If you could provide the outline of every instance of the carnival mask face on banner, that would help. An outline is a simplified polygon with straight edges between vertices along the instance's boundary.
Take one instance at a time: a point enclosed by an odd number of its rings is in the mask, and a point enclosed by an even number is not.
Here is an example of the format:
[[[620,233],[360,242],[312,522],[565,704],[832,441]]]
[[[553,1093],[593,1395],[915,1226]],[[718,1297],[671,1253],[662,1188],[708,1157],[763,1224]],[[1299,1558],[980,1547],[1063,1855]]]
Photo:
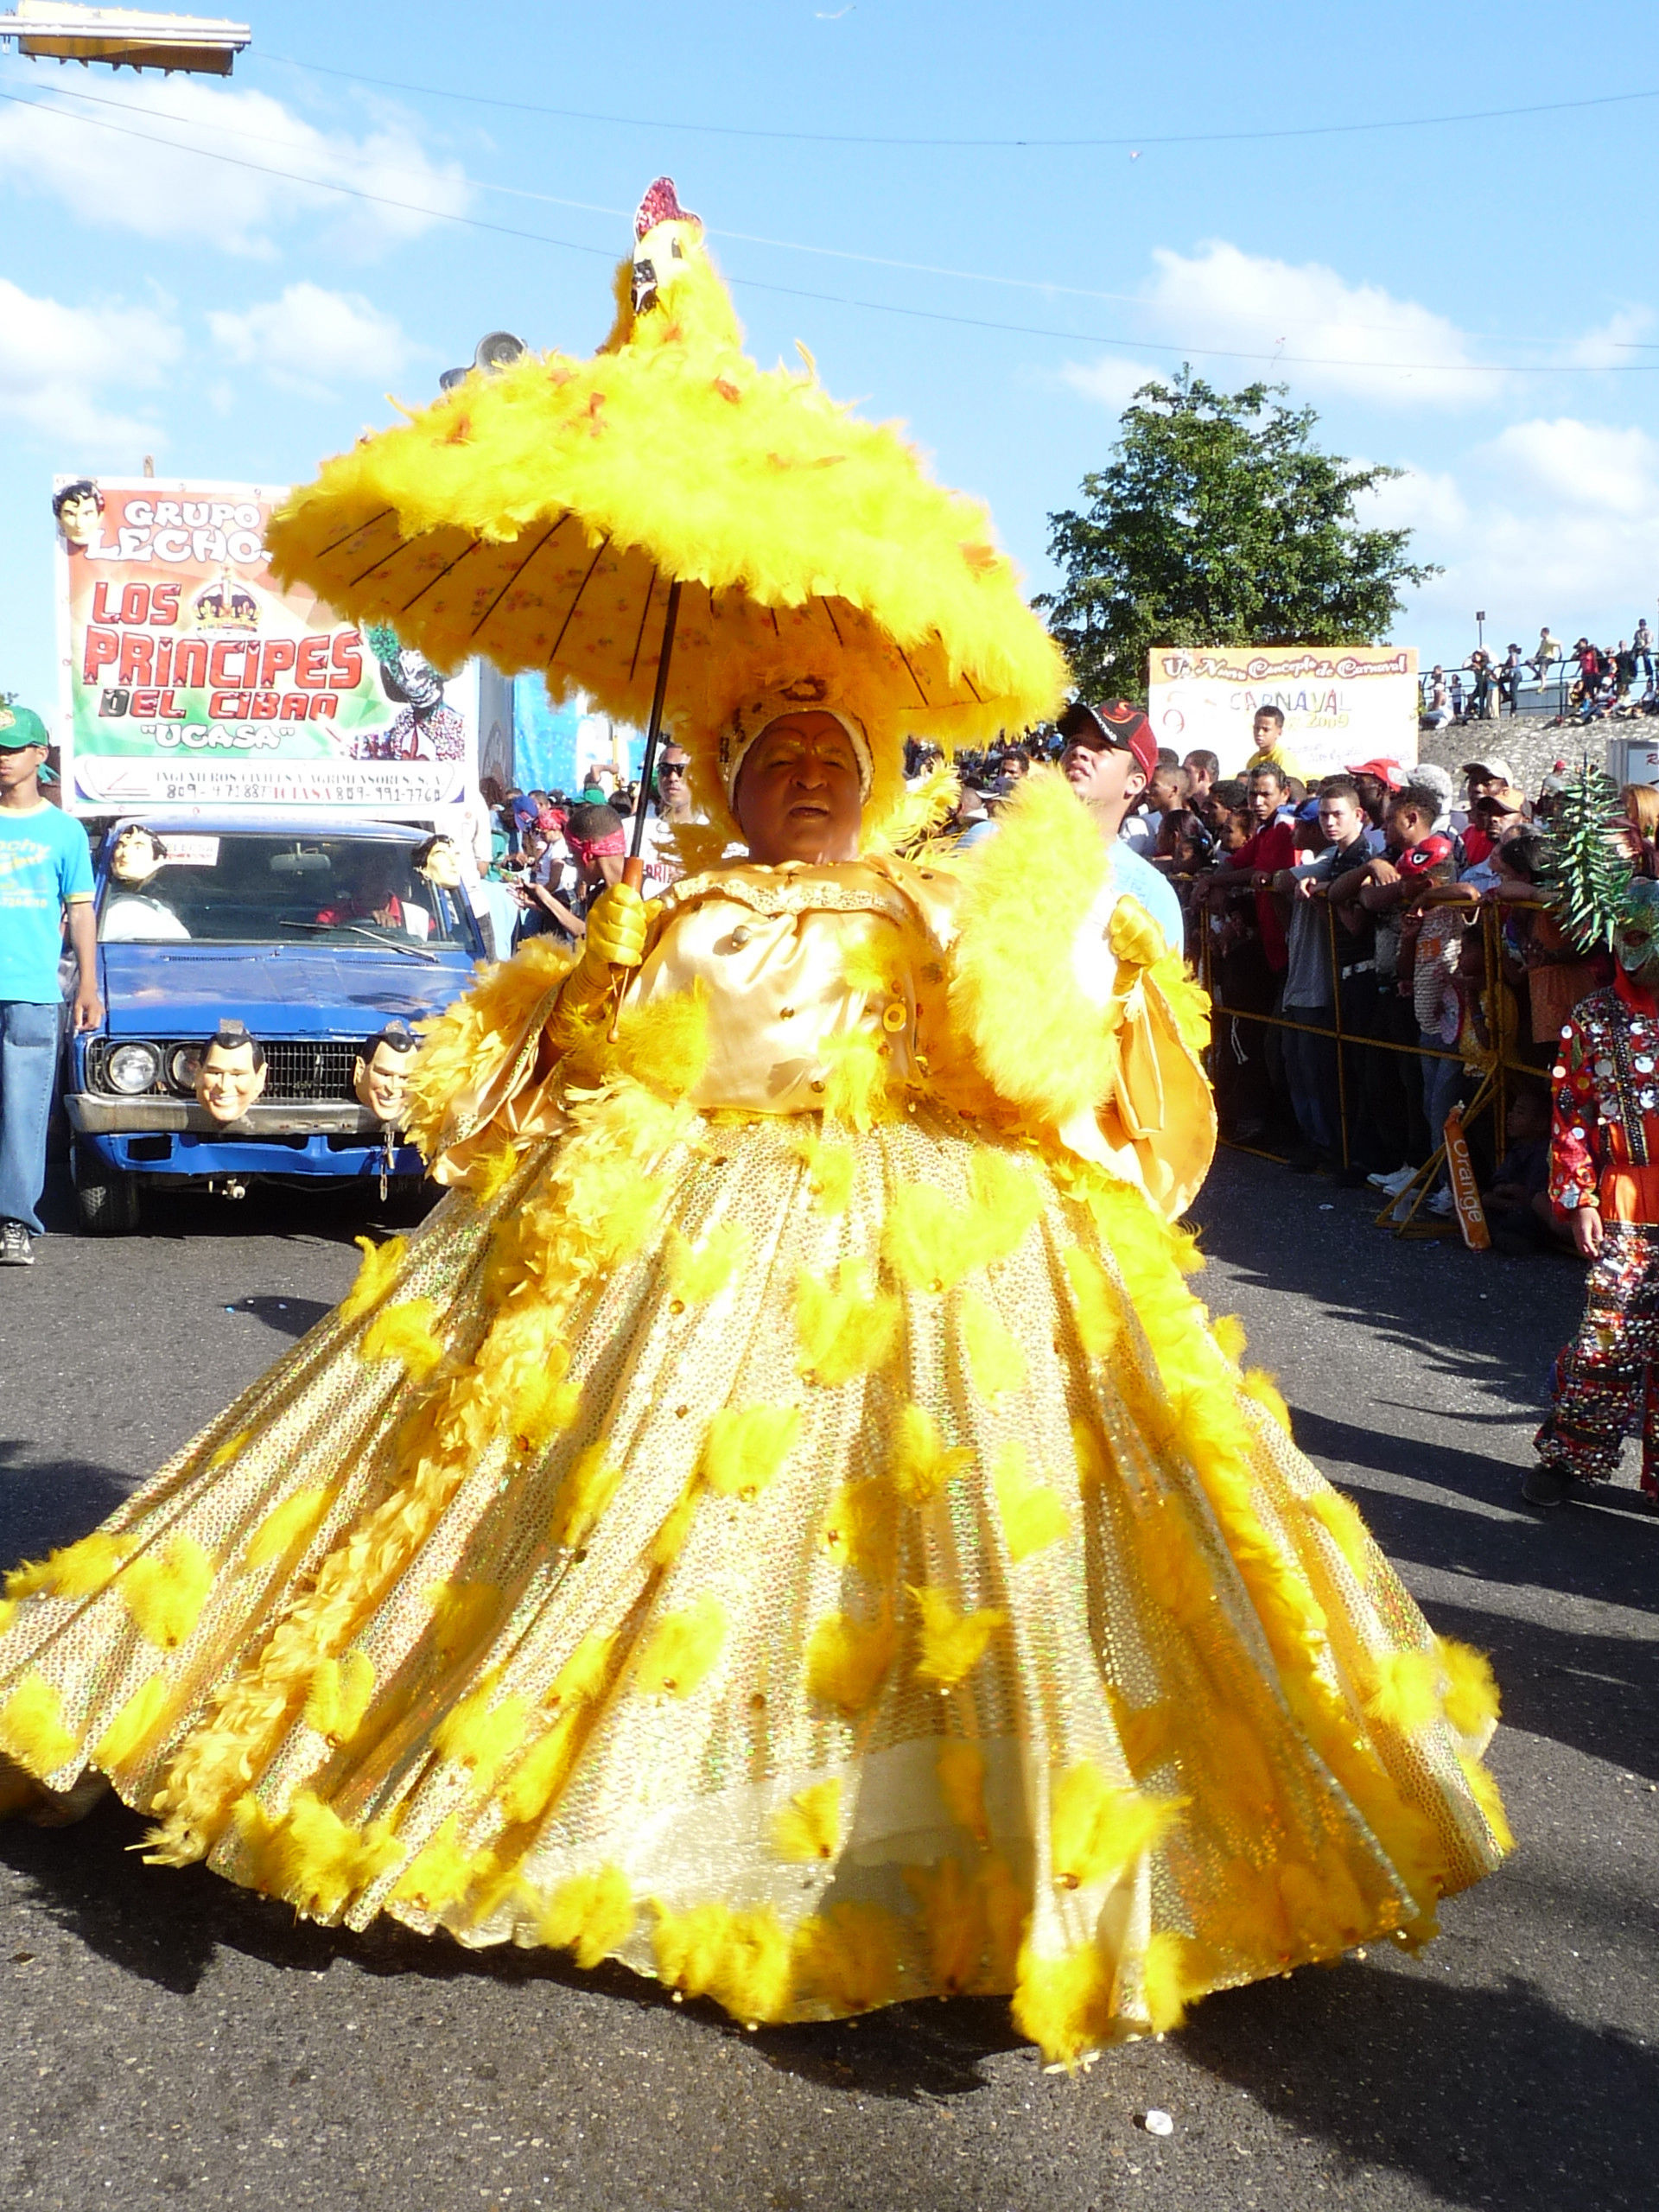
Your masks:
[[[401,1052],[384,1039],[380,1039],[367,1058],[359,1054],[354,1061],[353,1090],[359,1102],[388,1126],[399,1126],[404,1114],[409,1076],[413,1065],[413,1048]]]
[[[162,868],[164,853],[150,832],[137,826],[124,830],[118,840],[111,861],[111,879],[127,887],[137,887],[148,882]]]
[[[216,1122],[228,1123],[240,1119],[265,1090],[269,1070],[265,1065],[255,1065],[255,1050],[251,1040],[230,1047],[213,1039],[204,1050],[195,1072],[194,1087],[196,1098]]]

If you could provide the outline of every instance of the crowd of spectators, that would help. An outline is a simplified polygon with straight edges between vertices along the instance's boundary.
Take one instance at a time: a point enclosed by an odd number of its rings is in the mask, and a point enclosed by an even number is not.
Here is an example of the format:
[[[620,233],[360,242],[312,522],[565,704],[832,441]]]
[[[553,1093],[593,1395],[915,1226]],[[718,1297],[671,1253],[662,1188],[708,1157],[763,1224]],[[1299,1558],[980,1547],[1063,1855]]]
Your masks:
[[[1659,691],[1653,633],[1646,617],[1641,617],[1630,636],[1609,647],[1581,635],[1569,650],[1543,625],[1536,648],[1529,657],[1513,641],[1501,656],[1478,647],[1462,664],[1448,669],[1439,663],[1421,677],[1420,724],[1426,732],[1522,712],[1521,692],[1529,678],[1538,695],[1533,703],[1556,722],[1659,715]]]
[[[1549,1066],[1562,1024],[1579,998],[1611,978],[1605,959],[1582,959],[1565,938],[1542,881],[1542,833],[1562,785],[1559,764],[1529,799],[1501,756],[1465,763],[1459,791],[1446,770],[1372,758],[1308,787],[1282,750],[1282,728],[1268,709],[1257,717],[1255,753],[1240,778],[1217,779],[1211,753],[1167,759],[1148,786],[1143,830],[1154,863],[1171,877],[1186,916],[1188,956],[1212,989],[1217,1103],[1225,1138],[1282,1157],[1290,1169],[1373,1187],[1403,1207],[1440,1146],[1448,1111],[1470,1099],[1497,1056],[1506,1067],[1507,1127],[1500,1137],[1478,1123],[1469,1138],[1497,1244],[1513,1253],[1570,1244],[1546,1198]],[[1649,864],[1659,825],[1659,790],[1631,785],[1622,794],[1632,864]],[[1449,1220],[1455,1203],[1443,1172],[1427,1203],[1428,1214]]]

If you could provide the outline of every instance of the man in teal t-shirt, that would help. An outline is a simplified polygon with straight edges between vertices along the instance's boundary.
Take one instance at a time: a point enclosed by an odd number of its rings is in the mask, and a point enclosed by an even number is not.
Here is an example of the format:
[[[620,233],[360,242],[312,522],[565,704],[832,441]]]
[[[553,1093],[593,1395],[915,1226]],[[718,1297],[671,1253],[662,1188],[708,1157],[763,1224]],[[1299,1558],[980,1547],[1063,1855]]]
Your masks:
[[[104,1015],[96,984],[96,940],[89,846],[83,828],[42,797],[39,779],[49,749],[46,728],[32,709],[0,702],[0,1266],[32,1263],[31,1236],[41,1233],[35,1209],[44,1184],[46,1135],[57,1057],[59,1014],[63,999],[58,974],[65,915],[78,967],[73,1014],[77,1032],[95,1027]]]

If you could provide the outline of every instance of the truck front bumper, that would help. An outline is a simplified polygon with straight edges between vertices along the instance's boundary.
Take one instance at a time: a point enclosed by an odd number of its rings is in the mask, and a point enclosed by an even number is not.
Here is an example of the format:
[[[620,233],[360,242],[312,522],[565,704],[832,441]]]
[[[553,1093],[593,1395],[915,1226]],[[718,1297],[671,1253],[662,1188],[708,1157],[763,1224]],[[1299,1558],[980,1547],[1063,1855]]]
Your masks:
[[[356,1102],[261,1103],[232,1124],[216,1122],[196,1101],[150,1096],[119,1099],[98,1094],[69,1093],[63,1101],[75,1137],[113,1170],[143,1178],[200,1179],[225,1175],[350,1179],[388,1172],[400,1177],[421,1177],[425,1165],[408,1140],[395,1138],[388,1162],[383,1126]]]
[[[100,1094],[69,1093],[63,1101],[68,1120],[77,1134],[98,1135],[188,1132],[231,1142],[255,1138],[336,1135],[358,1136],[366,1144],[380,1142],[382,1126],[370,1111],[355,1102],[339,1101],[257,1103],[239,1120],[228,1123],[217,1121],[195,1100],[148,1095],[121,1098]]]

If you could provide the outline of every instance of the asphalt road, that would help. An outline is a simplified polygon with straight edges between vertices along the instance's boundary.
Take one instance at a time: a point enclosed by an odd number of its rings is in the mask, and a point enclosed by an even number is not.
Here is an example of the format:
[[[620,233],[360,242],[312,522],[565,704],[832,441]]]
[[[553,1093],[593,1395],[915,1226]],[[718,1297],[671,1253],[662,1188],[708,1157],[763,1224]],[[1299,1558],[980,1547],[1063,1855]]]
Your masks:
[[[8,2207],[217,2205],[400,2212],[709,2206],[770,2212],[1076,2212],[1116,2203],[1232,2212],[1235,2208],[1651,2208],[1659,2199],[1659,1530],[1627,1486],[1546,1521],[1519,1504],[1516,1488],[1548,1359],[1577,1313],[1580,1279],[1567,1262],[1478,1259],[1452,1246],[1397,1243],[1372,1227],[1360,1198],[1239,1156],[1224,1160],[1202,1204],[1212,1306],[1243,1313],[1255,1357],[1279,1372],[1305,1445],[1357,1499],[1437,1625],[1493,1652],[1507,1703],[1493,1758],[1522,1846],[1503,1872],[1446,1910],[1444,1939],[1417,1961],[1388,1949],[1208,2001],[1180,2035],[1112,2053],[1077,2078],[1046,2074],[993,2003],[927,2003],[835,2027],[741,2033],[703,2005],[679,2005],[620,1972],[584,1977],[552,1957],[476,1955],[393,1932],[341,1938],[201,1873],[147,1869],[131,1850],[143,1824],[108,1806],[71,1831],[0,1827],[0,2168]],[[321,1313],[349,1281],[364,1217],[286,1197],[243,1207],[171,1205],[134,1242],[45,1241],[34,1271],[0,1274],[0,1559],[75,1537]],[[1162,2139],[1139,2124],[1149,2107],[1173,2117]]]

